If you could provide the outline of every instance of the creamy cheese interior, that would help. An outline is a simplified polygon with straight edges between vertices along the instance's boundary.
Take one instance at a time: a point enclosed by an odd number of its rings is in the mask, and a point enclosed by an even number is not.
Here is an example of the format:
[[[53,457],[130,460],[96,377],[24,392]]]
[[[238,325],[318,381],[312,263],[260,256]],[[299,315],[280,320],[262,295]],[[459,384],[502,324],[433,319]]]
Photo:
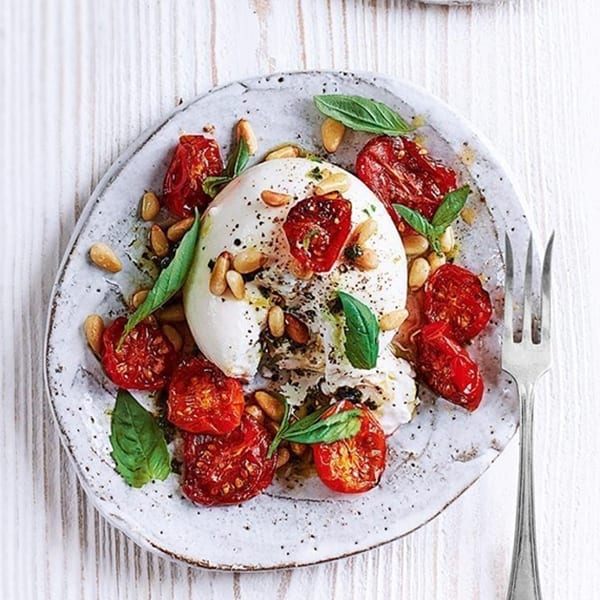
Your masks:
[[[303,400],[307,389],[318,384],[324,392],[333,394],[339,387],[348,386],[358,389],[371,406],[377,406],[380,419],[387,433],[411,418],[415,404],[415,386],[409,364],[393,355],[389,348],[394,332],[380,332],[380,348],[376,368],[362,371],[353,367],[345,356],[343,318],[330,312],[339,289],[365,303],[379,317],[386,313],[403,308],[406,301],[406,259],[400,236],[386,210],[374,194],[357,178],[337,166],[301,158],[268,161],[248,169],[221,191],[205,213],[196,255],[184,292],[184,302],[187,320],[200,350],[228,375],[246,380],[250,386],[257,375],[263,354],[261,333],[266,327],[267,313],[276,294],[283,299],[286,308],[308,325],[312,336],[308,345],[294,349],[285,339],[269,353],[269,358],[286,376],[272,387],[281,389],[296,405]],[[339,259],[329,273],[316,273],[310,280],[297,279],[290,267],[292,259],[282,226],[292,205],[312,194],[315,167],[332,173],[343,172],[350,179],[350,188],[342,195],[352,202],[352,228],[370,217],[376,220],[379,230],[365,244],[376,252],[380,262],[375,270],[361,271]],[[221,297],[210,294],[209,285],[212,264],[221,252],[228,251],[233,255],[248,248],[255,248],[269,256],[266,266],[246,285],[246,297],[240,301],[227,294]],[[290,205],[275,208],[266,205],[259,196],[265,188],[293,196]]]

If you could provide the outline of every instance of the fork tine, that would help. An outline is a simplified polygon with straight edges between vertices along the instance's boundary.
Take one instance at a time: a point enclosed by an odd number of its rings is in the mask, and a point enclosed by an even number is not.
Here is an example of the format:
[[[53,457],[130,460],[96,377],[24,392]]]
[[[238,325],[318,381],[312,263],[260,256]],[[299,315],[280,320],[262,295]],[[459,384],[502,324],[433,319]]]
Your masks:
[[[532,300],[531,296],[532,284],[532,249],[533,245],[532,240],[532,236],[530,235],[528,246],[525,273],[524,287],[523,308],[522,337],[523,341],[531,341],[533,325],[532,320]]]
[[[547,244],[544,255],[542,277],[542,292],[540,318],[541,322],[541,342],[548,342],[550,338],[551,324],[551,268],[552,254],[555,232],[552,232]]]
[[[506,266],[505,279],[504,321],[504,338],[505,342],[512,342],[514,334],[513,326],[513,296],[512,296],[514,277],[514,268],[512,248],[509,236],[505,233],[505,262]]]

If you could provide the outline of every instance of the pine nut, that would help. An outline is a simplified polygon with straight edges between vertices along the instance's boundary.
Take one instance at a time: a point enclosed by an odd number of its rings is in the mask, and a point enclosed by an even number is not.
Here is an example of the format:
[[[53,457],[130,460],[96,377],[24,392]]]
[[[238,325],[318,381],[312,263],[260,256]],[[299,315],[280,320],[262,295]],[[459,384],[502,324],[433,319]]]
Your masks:
[[[265,263],[267,258],[265,254],[262,253],[255,248],[249,248],[244,250],[236,255],[233,260],[233,268],[239,273],[244,274],[253,273],[262,267]]]
[[[162,330],[164,334],[173,346],[176,352],[182,351],[183,343],[183,338],[177,329],[170,325],[166,324],[162,326]]]
[[[97,356],[101,356],[103,344],[102,339],[104,329],[104,324],[102,318],[96,314],[92,314],[87,317],[84,323],[84,330],[87,341],[90,347]]]
[[[160,208],[160,204],[158,199],[155,193],[150,191],[145,193],[142,198],[140,212],[141,216],[144,221],[150,221],[155,219],[159,212]]]
[[[212,270],[209,285],[210,292],[217,296],[222,296],[225,292],[227,288],[226,273],[228,272],[231,262],[230,254],[226,252],[222,252],[218,257]]]
[[[372,236],[376,234],[378,229],[377,223],[374,219],[370,218],[358,224],[355,229],[354,236],[357,244],[360,246],[364,245]]]
[[[293,259],[290,263],[290,269],[293,275],[297,278],[303,280],[309,280],[313,277],[314,273],[312,270],[308,269],[301,264],[297,260]]]
[[[243,299],[245,295],[245,283],[242,275],[238,272],[234,270],[228,270],[225,277],[228,286],[232,293],[235,298],[239,300]]]
[[[467,206],[462,210],[460,214],[463,221],[469,225],[471,225],[475,222],[476,216],[476,211],[473,207]]]
[[[304,345],[309,341],[310,333],[306,324],[305,324],[294,316],[288,313],[284,314],[285,332],[290,339],[298,344]]]
[[[270,308],[268,314],[268,327],[270,332],[273,337],[278,338],[282,336],[285,332],[285,324],[284,313],[281,307],[275,305]]]
[[[241,119],[237,125],[236,131],[237,135],[237,139],[244,139],[248,149],[249,154],[254,155],[257,151],[258,145],[255,133],[252,127],[249,122],[245,119]]]
[[[379,321],[380,329],[383,331],[390,331],[397,330],[407,318],[409,313],[405,308],[393,311],[392,311],[383,315]]]
[[[438,268],[446,263],[446,258],[444,254],[439,255],[435,252],[433,252],[428,255],[427,259],[429,263],[431,269],[431,273],[434,273]]]
[[[279,399],[268,392],[264,391],[256,391],[254,395],[255,400],[258,405],[267,416],[275,422],[280,423],[284,414],[284,408],[283,404]]]
[[[263,190],[260,195],[263,202],[269,206],[274,207],[279,207],[288,204],[292,198],[290,195],[283,193],[276,192],[272,190]]]
[[[345,127],[342,123],[331,118],[327,118],[321,125],[321,133],[323,145],[327,152],[332,153],[337,150],[342,140],[345,131]]]
[[[192,226],[195,220],[195,217],[189,217],[176,222],[168,228],[167,233],[167,239],[173,242],[176,242],[182,239],[185,234]]]
[[[287,464],[290,459],[290,453],[288,449],[284,447],[279,447],[277,450],[277,455],[276,468],[278,469]]]
[[[270,419],[265,418],[264,425],[267,430],[274,436],[277,434],[280,428],[280,425],[274,421]]]
[[[253,417],[257,422],[263,423],[265,419],[265,415],[258,405],[254,404],[250,404],[245,407],[245,412]]]
[[[165,234],[159,225],[153,224],[150,230],[150,240],[151,246],[154,252],[157,257],[162,258],[166,256],[169,252],[169,243]]]
[[[182,353],[186,356],[193,355],[197,349],[195,341],[187,324],[187,322],[181,322],[175,324],[183,340]]]
[[[299,151],[297,147],[288,145],[276,149],[268,153],[265,157],[265,161],[276,159],[289,158],[294,158],[299,156]]]
[[[183,305],[179,304],[174,304],[157,311],[156,315],[159,321],[166,323],[176,323],[185,321],[185,314]]]
[[[419,235],[410,235],[403,238],[403,243],[406,255],[409,256],[418,256],[426,252],[429,247],[429,243],[427,239],[423,236]]]
[[[302,456],[305,452],[307,448],[306,444],[302,444],[295,442],[290,442],[289,446],[292,453],[297,456]]]
[[[372,270],[377,268],[380,262],[378,257],[375,251],[369,248],[364,248],[361,255],[354,260],[354,264],[361,270]]]
[[[94,264],[107,271],[114,273],[119,272],[122,268],[122,263],[111,248],[105,244],[100,242],[92,245],[89,254],[90,258]]]
[[[139,307],[143,303],[147,296],[150,291],[146,289],[142,289],[133,294],[131,301],[131,306],[135,309]]]
[[[419,289],[426,281],[430,273],[430,266],[428,262],[425,258],[419,257],[414,260],[409,272],[409,287],[412,289]]]
[[[442,252],[447,253],[451,251],[454,247],[455,243],[454,232],[452,226],[448,226],[442,235],[439,240]]]
[[[318,186],[315,187],[315,193],[318,195],[324,195],[334,191],[342,193],[348,190],[350,186],[350,181],[348,177],[345,173],[334,173],[327,177],[320,182]]]

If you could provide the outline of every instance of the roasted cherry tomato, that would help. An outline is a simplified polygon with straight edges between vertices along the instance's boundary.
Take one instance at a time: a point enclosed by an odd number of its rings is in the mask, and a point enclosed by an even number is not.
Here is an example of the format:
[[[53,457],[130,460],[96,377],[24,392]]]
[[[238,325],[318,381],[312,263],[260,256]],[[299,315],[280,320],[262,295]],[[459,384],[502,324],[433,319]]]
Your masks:
[[[283,227],[289,244],[292,256],[306,269],[316,272],[327,272],[332,268],[340,253],[351,231],[351,217],[352,207],[351,202],[345,199],[337,192],[324,195],[317,195],[304,199],[291,208]]]
[[[416,143],[404,137],[392,137],[381,135],[370,140],[359,153],[356,162],[356,174],[382,201],[396,225],[403,221],[393,207],[395,203],[404,205],[417,211],[430,220],[448,192],[457,188],[457,180],[455,172],[432,158]],[[402,224],[401,230],[406,229],[406,225]]]
[[[242,388],[238,380],[224,375],[220,369],[208,360],[200,357],[194,357],[183,361],[173,373],[169,387],[168,404],[168,418],[174,425],[188,432],[221,434],[229,432],[239,426],[244,408],[244,397]]]
[[[467,342],[481,332],[488,322],[492,312],[492,306],[488,292],[483,289],[481,282],[473,273],[461,267],[451,264],[445,264],[437,269],[425,284],[424,305],[424,312],[427,319],[431,322],[444,322],[448,324],[453,338],[460,343]]]
[[[145,321],[136,326],[124,339],[120,349],[118,346],[127,320],[121,317],[115,320],[105,331],[103,335],[103,345],[102,364],[106,373],[113,382],[120,387],[127,389],[142,390],[157,390],[166,386],[177,360],[177,353],[171,343],[159,327]]]
[[[325,485],[335,491],[347,493],[353,493],[366,492],[377,485],[385,468],[386,458],[386,447],[385,434],[376,419],[368,409],[360,408],[361,427],[356,435],[350,438],[330,443],[320,443],[312,445],[315,464],[318,475]],[[323,414],[323,419],[334,413],[359,408],[348,401],[340,401]]]
[[[422,379],[437,393],[446,399],[471,411],[475,410],[480,404],[484,389],[483,381],[478,367],[470,357],[465,349],[458,345],[451,337],[451,331],[447,323],[433,323],[425,326],[416,336],[417,348],[417,369]]]
[[[199,135],[184,135],[180,138],[173,157],[166,173],[163,184],[163,202],[171,212],[180,217],[192,217],[197,206],[201,213],[212,199],[202,190],[202,183],[209,176],[215,176],[221,174],[223,165],[218,144],[215,140]]]
[[[252,417],[244,413],[239,427],[224,435],[199,434],[183,433],[184,451],[182,490],[189,499],[199,504],[211,506],[241,503],[261,493],[272,481],[276,466],[276,454],[271,458],[267,459],[267,452],[271,437],[265,428]]]

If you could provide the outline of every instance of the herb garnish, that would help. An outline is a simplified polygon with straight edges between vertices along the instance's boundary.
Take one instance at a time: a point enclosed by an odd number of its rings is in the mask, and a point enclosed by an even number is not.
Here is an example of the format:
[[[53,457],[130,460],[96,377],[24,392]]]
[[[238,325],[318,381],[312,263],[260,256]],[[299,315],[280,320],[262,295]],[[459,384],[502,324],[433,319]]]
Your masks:
[[[184,236],[171,261],[167,267],[161,271],[153,286],[144,301],[128,319],[118,345],[119,348],[128,334],[141,322],[171,299],[181,288],[185,282],[194,257],[196,245],[199,237],[200,219],[196,211],[195,222],[191,228]]]
[[[321,416],[331,407],[326,406],[293,423],[289,421],[290,411],[289,404],[283,395],[278,394],[279,398],[285,405],[284,415],[280,427],[268,449],[267,458],[270,458],[283,440],[304,444],[325,443],[330,443],[351,437],[357,434],[361,427],[360,409],[353,409],[333,414],[321,420]]]
[[[373,369],[376,365],[379,348],[379,325],[376,317],[367,306],[346,292],[338,291],[338,296],[342,304],[345,318],[345,350],[347,358],[354,367],[360,369]]]
[[[250,158],[248,147],[244,139],[240,138],[233,152],[229,158],[224,172],[218,176],[210,176],[205,179],[202,185],[204,192],[212,198],[216,196],[224,186],[240,174],[246,167]]]
[[[406,221],[414,230],[427,238],[436,252],[441,253],[439,238],[450,224],[455,220],[464,206],[471,191],[468,185],[467,185],[448,193],[434,215],[432,221],[430,222],[418,212],[406,206],[398,204],[393,205],[395,209]]]
[[[135,398],[127,391],[123,389],[119,389],[114,409],[112,413],[110,442],[112,449],[111,456],[115,461],[117,470],[131,486],[138,488],[153,479],[165,480],[171,471],[170,458],[163,432],[150,412],[143,408]]]
[[[315,96],[314,101],[317,108],[321,113],[338,121],[353,130],[392,135],[402,135],[411,131],[410,125],[405,122],[399,114],[384,104],[361,96],[332,94]]]

